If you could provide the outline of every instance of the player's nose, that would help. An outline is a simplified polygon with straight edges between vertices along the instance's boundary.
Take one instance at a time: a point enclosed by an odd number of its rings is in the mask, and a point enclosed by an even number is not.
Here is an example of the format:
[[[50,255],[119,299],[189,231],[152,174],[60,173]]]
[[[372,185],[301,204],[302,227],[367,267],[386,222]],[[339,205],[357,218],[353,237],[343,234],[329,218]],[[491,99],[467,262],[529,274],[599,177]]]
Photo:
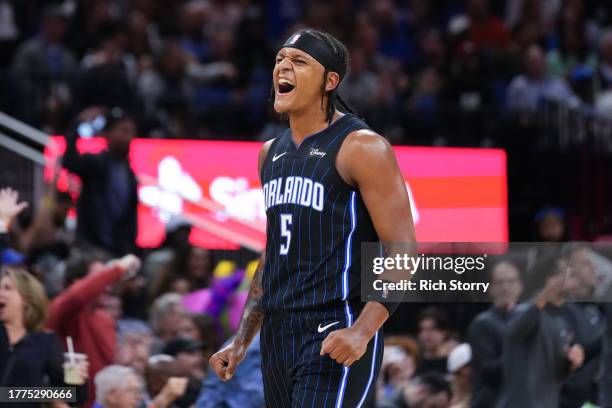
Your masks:
[[[288,58],[283,58],[277,65],[276,67],[279,72],[285,71],[291,69],[291,64]]]

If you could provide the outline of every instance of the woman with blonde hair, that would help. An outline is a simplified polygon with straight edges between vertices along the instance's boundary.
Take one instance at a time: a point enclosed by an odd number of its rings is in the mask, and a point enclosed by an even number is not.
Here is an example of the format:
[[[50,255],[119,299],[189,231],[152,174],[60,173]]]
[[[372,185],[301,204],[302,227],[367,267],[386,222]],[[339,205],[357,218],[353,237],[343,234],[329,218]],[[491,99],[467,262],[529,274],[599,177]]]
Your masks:
[[[54,387],[65,387],[63,372],[63,352],[59,338],[55,333],[42,331],[46,319],[48,301],[41,283],[32,275],[23,269],[15,268],[6,268],[1,275],[0,282],[0,347],[0,387],[39,387],[47,385]],[[87,363],[83,363],[79,368],[80,373],[85,379],[87,375]],[[38,407],[40,403],[19,403],[19,408],[30,407]],[[82,387],[78,387],[77,394],[77,399],[81,400]],[[44,383],[45,376],[49,378],[49,384]]]
[[[47,385],[53,387],[65,387],[63,365],[63,351],[58,336],[54,333],[42,331],[47,315],[47,308],[48,300],[42,285],[34,276],[22,269],[14,268],[7,268],[2,274],[0,280],[0,345],[0,387],[39,387]],[[87,363],[83,363],[79,368],[79,374],[87,378]],[[31,407],[38,407],[40,403],[18,403],[20,408]],[[82,387],[78,387],[77,396],[79,400],[83,397]],[[46,376],[50,382],[43,383]]]
[[[47,318],[48,300],[42,285],[35,277],[23,269],[7,267],[0,275],[0,387],[16,387],[20,388],[45,386],[60,387],[66,386],[63,380],[63,354],[59,338],[55,333],[41,331]],[[19,201],[18,193],[10,188],[0,188],[0,251],[8,244],[8,232],[14,219],[29,204]],[[40,407],[40,403],[2,403],[2,407],[14,406],[19,408]],[[76,389],[76,401],[86,401],[87,388],[79,385]],[[77,369],[82,378],[87,378],[87,362],[78,365]],[[53,403],[54,408],[67,405],[61,403]],[[48,382],[43,381],[47,378]]]

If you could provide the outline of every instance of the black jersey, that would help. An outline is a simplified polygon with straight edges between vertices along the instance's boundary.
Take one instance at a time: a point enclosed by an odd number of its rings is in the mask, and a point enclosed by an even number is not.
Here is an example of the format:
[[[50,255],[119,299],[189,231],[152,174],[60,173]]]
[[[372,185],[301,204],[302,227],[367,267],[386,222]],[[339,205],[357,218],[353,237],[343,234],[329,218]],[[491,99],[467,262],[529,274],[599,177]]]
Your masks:
[[[337,154],[346,136],[355,130],[368,128],[364,122],[351,114],[346,114],[321,131],[306,138],[299,147],[293,142],[290,128],[272,142],[263,165],[261,173],[267,218],[267,237],[265,263],[263,274],[263,290],[262,307],[271,312],[301,310],[322,307],[334,306],[343,301],[359,299],[360,295],[360,243],[378,241],[372,222],[358,189],[349,185],[340,177],[335,164]]]

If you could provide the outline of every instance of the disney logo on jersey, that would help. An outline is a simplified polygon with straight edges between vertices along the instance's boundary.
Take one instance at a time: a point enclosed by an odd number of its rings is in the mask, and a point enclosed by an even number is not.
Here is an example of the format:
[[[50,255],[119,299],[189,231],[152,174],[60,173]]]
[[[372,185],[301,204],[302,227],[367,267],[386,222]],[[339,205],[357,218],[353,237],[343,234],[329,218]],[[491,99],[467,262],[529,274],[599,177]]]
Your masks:
[[[309,156],[313,156],[322,158],[323,157],[328,153],[319,150],[315,148],[311,148],[309,154]]]

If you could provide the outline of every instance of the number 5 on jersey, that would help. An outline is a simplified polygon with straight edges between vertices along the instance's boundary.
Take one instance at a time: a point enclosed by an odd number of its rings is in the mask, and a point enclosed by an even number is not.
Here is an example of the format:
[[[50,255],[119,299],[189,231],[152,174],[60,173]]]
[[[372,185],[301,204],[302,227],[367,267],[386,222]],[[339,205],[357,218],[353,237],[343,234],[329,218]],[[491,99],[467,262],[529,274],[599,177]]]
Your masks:
[[[287,255],[288,253],[291,241],[291,232],[290,227],[292,224],[292,214],[280,214],[280,219],[281,237],[285,239],[285,242],[281,244],[280,249],[280,255]]]

